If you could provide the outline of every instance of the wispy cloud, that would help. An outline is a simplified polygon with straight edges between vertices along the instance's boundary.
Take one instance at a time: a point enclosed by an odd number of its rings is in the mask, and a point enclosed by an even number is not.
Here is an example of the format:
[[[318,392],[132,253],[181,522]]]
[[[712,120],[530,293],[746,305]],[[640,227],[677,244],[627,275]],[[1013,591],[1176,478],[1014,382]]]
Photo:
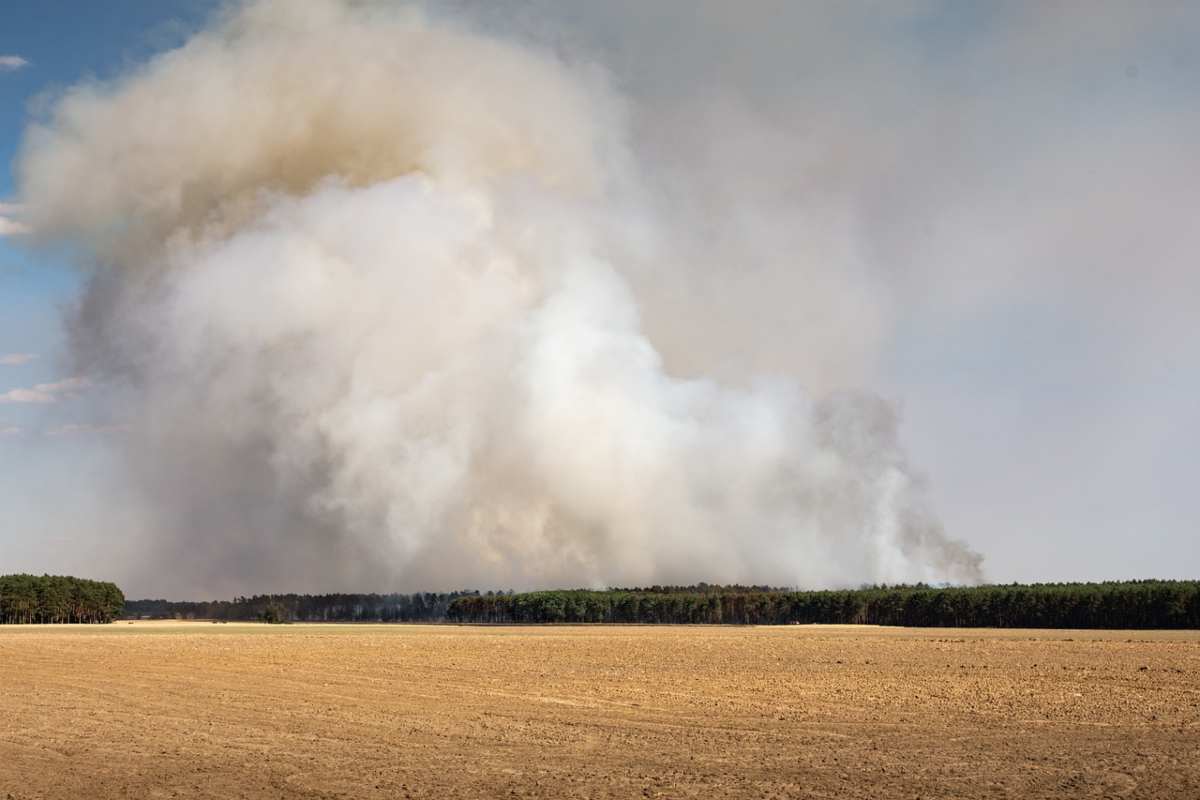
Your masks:
[[[57,382],[37,385],[38,389],[56,394],[65,393],[76,393],[85,389],[91,385],[90,381],[84,377],[72,377]]]
[[[0,72],[15,71],[21,69],[29,64],[28,60],[18,55],[9,54],[5,55],[0,55]]]
[[[50,436],[63,436],[87,434],[112,433],[129,431],[130,426],[126,424],[97,424],[71,423],[47,429],[45,433]]]
[[[60,398],[77,394],[91,385],[87,378],[73,377],[56,382],[39,384],[29,388],[19,388],[13,389],[0,395],[0,404],[47,404],[57,402]]]
[[[13,235],[28,234],[31,229],[26,225],[17,221],[0,216],[0,237]]]
[[[0,424],[0,438],[13,437],[21,435],[23,433],[24,429],[18,426]]]
[[[0,236],[25,234],[30,232],[30,227],[18,220],[23,208],[20,204],[0,201]]]
[[[27,353],[10,353],[0,355],[0,366],[17,366],[26,364],[38,358],[37,354]]]
[[[0,404],[46,404],[56,402],[56,398],[53,394],[35,389],[16,388],[0,395]]]

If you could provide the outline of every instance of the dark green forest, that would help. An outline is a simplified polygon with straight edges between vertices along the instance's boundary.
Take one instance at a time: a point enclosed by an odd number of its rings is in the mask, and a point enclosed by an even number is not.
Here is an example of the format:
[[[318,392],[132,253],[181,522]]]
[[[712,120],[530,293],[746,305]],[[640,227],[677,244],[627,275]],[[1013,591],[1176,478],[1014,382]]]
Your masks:
[[[113,583],[62,576],[16,574],[0,576],[0,622],[7,624],[23,623],[109,623],[121,613],[125,600],[121,590]]]
[[[126,602],[124,616],[130,619],[144,618],[159,619],[208,619],[220,621],[246,621],[251,620],[321,622],[441,622],[449,620],[449,608],[452,602],[460,597],[479,595],[478,591],[444,593],[382,594],[331,594],[319,595],[281,594],[238,597],[231,601],[169,601],[161,599],[134,600]]]
[[[1200,581],[1148,581],[981,586],[975,587],[881,586],[850,590],[816,591],[765,590],[760,587],[654,587],[647,589],[592,591],[549,591],[504,595],[460,597],[450,604],[449,617],[451,621],[494,623],[586,622],[744,624],[866,624],[931,627],[1125,628],[1200,628]]]
[[[1122,582],[990,585],[977,587],[879,586],[852,590],[800,591],[759,586],[696,585],[600,590],[561,590],[520,593],[464,591],[448,593],[385,594],[263,595],[210,602],[131,601],[125,605],[125,617],[292,621],[518,623],[781,624],[869,624],[936,627],[1124,628],[1200,628],[1200,582],[1143,580]]]

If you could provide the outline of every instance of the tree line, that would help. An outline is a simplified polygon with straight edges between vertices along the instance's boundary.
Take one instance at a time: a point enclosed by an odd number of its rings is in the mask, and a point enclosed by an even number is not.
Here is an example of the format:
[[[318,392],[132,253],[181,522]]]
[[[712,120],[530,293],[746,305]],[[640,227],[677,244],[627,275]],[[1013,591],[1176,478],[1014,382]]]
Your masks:
[[[466,591],[401,594],[276,594],[237,598],[231,601],[175,602],[160,599],[126,601],[116,584],[64,576],[0,575],[0,623],[104,623],[122,615],[127,618],[356,622],[564,623],[741,624],[869,624],[930,627],[1139,628],[1200,628],[1200,581],[1142,581],[990,585],[970,587],[874,586],[851,590],[800,591],[764,586],[717,585],[661,586],[599,590],[558,590],[517,593]]]
[[[873,624],[895,626],[938,627],[1119,628],[1200,628],[1200,581],[1145,581],[992,585],[970,587],[876,586],[853,590],[797,591],[751,587],[669,587],[661,592],[635,589],[544,591],[515,594],[465,595],[452,601],[447,613],[450,621],[477,623],[577,623],[594,622],[685,624]]]
[[[125,600],[122,591],[113,583],[63,576],[15,574],[0,576],[0,623],[8,624],[59,623],[108,623],[121,613]]]
[[[874,586],[850,590],[799,591],[765,586],[692,585],[598,590],[560,590],[517,593],[468,591],[403,594],[274,594],[207,602],[131,601],[125,605],[126,618],[182,618],[245,621],[541,623],[770,624],[816,623],[835,624],[869,624],[929,627],[1142,628],[1200,628],[1200,581],[1146,581],[989,585],[972,587]]]
[[[443,622],[449,620],[449,607],[455,599],[480,593],[455,591],[447,593],[335,594],[310,595],[306,594],[274,594],[238,597],[231,601],[169,601],[162,599],[132,600],[125,604],[124,616],[128,619],[199,619],[223,621],[318,622]]]

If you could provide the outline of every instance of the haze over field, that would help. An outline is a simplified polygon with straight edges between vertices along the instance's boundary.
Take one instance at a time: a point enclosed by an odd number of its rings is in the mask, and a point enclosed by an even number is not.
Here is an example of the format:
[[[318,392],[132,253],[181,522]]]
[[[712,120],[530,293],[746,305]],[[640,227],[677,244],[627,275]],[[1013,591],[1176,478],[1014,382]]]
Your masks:
[[[1007,9],[968,52],[954,52],[956,16],[933,3],[846,8],[700,3],[659,15],[638,5],[476,6],[262,0],[232,6],[181,45],[102,82],[82,82],[47,100],[15,163],[19,198],[6,215],[24,241],[65,248],[87,275],[82,301],[69,313],[72,377],[9,389],[11,403],[57,404],[67,393],[84,397],[113,455],[102,502],[86,520],[108,576],[131,580],[134,593],[185,595],[281,590],[638,585],[711,581],[823,587],[875,582],[979,582],[989,574],[980,553],[1020,549],[1030,521],[1073,519],[1064,542],[1115,541],[1131,525],[1157,524],[1181,548],[1191,521],[1180,476],[1196,465],[1194,412],[1178,403],[1200,384],[1194,343],[1195,115],[1183,109],[1113,118],[1155,99],[1107,88],[1155,76],[1152,92],[1183,91],[1127,57],[1194,25],[1193,15],[1166,7],[1151,20],[1128,5],[1084,16],[1050,4]],[[931,351],[949,376],[1007,362],[970,401],[918,378]],[[940,425],[961,435],[925,448],[957,469],[927,475],[902,445]],[[953,457],[971,436],[994,442],[986,459]],[[1160,575],[1198,567],[1194,551],[1157,562]],[[1138,382],[1165,387],[1134,407]],[[1016,384],[1035,411],[1008,405]],[[937,511],[950,494],[950,534]]]

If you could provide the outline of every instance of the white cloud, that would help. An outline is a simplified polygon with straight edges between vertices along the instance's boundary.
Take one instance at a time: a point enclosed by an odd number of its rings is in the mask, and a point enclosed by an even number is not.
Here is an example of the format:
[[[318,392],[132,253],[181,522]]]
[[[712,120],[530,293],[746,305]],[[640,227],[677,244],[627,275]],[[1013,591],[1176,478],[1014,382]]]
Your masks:
[[[87,378],[73,377],[58,382],[38,384],[30,388],[19,388],[13,389],[0,395],[0,404],[47,404],[57,402],[61,397],[76,394],[91,385]]]
[[[23,428],[17,426],[0,424],[0,438],[20,436],[23,432]]]
[[[0,237],[13,235],[17,235],[29,233],[31,229],[26,225],[17,221],[1,216],[0,217]]]
[[[29,226],[18,220],[24,210],[22,204],[0,201],[0,236],[24,234],[31,232]]]
[[[18,55],[0,55],[0,72],[13,71],[19,70],[29,64],[28,60]]]
[[[91,385],[89,379],[82,377],[73,377],[56,382],[44,384],[38,384],[35,389],[48,392],[55,394],[66,393],[72,393],[84,390]]]
[[[131,426],[124,424],[88,424],[72,423],[54,427],[46,430],[46,434],[50,436],[63,436],[80,434],[125,432],[129,430]]]
[[[19,366],[31,362],[37,358],[37,354],[27,353],[9,353],[0,355],[0,366]]]
[[[32,389],[17,388],[0,395],[0,404],[44,404],[56,402],[56,398],[52,394]]]

